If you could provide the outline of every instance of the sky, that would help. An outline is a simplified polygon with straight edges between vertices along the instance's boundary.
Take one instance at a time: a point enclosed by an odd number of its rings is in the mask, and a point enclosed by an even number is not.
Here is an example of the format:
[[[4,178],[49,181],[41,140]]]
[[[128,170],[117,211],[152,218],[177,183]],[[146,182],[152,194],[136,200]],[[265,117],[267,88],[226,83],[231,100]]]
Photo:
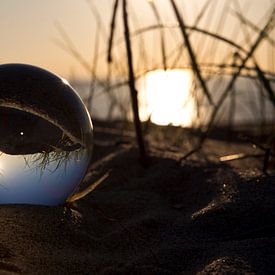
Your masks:
[[[61,36],[56,27],[58,21],[66,31],[78,50],[83,56],[87,62],[91,62],[97,27],[88,2],[90,1],[97,9],[104,23],[105,32],[102,30],[100,34],[101,40],[100,49],[105,49],[106,44],[106,38],[110,21],[113,0],[0,0],[0,32],[1,36],[0,53],[0,63],[27,63],[42,67],[60,75],[66,78],[85,78],[89,76],[87,72],[72,56],[67,53],[56,44],[56,39],[60,40]],[[132,22],[131,26],[132,30],[135,28],[148,25],[155,22],[148,4],[146,0],[129,0],[130,8],[130,14],[134,14],[135,21],[138,22],[138,26]],[[274,1],[268,0],[239,0],[242,6],[245,10],[247,15],[252,21],[257,22],[267,11]],[[205,2],[205,0],[179,0],[178,3],[184,15],[185,20],[188,24],[192,24],[194,19],[200,8]],[[155,0],[160,10],[163,21],[168,22],[175,22],[171,8],[168,0]],[[225,27],[229,32],[233,25],[231,17]],[[153,36],[145,38],[149,48],[154,40]],[[121,15],[120,17],[117,38],[123,35],[121,28]],[[221,8],[225,0],[212,0]],[[105,59],[101,59],[99,68],[105,66]],[[220,9],[218,8],[213,15],[218,18]],[[203,23],[207,26],[207,22]]]

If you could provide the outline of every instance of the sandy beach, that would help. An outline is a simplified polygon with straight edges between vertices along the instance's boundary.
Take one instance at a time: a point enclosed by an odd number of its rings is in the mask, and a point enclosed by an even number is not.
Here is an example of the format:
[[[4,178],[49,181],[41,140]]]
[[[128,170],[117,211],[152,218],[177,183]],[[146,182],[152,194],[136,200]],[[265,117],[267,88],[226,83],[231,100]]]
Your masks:
[[[254,154],[257,150],[247,143],[222,141],[213,137],[208,140],[200,153],[192,155],[189,159],[179,162],[180,158],[188,151],[188,141],[192,135],[179,128],[150,126],[147,138],[150,150],[150,164],[148,168],[141,167],[138,162],[138,153],[134,140],[134,133],[130,127],[122,132],[120,123],[95,123],[95,144],[93,160],[85,182],[92,182],[109,172],[109,177],[88,196],[72,205],[55,207],[1,205],[0,210],[1,239],[0,250],[0,274],[204,274],[270,274],[275,270],[274,228],[275,193],[274,176],[262,175],[262,158],[250,158],[228,162],[220,162],[219,157],[236,153]]]

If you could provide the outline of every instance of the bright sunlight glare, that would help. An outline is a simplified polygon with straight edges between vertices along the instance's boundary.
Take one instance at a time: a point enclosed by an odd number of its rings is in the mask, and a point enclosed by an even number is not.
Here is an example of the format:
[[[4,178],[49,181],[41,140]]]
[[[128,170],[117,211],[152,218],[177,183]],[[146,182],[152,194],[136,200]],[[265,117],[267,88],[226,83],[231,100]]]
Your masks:
[[[194,103],[191,94],[192,75],[190,71],[186,70],[174,69],[176,70],[158,70],[147,73],[141,81],[140,86],[139,102],[140,106],[140,116],[142,121],[146,121],[150,118],[151,122],[160,125],[170,125],[186,127],[191,126],[194,115]]]

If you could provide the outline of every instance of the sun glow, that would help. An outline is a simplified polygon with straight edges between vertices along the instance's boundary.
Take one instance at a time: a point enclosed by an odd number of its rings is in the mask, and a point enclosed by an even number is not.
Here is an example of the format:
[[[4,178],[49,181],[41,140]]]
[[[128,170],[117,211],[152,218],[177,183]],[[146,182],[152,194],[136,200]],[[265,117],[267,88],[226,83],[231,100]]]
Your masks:
[[[194,115],[194,103],[190,91],[192,80],[192,75],[190,71],[176,69],[178,70],[158,70],[147,73],[145,77],[141,80],[140,87],[139,101],[140,107],[140,116],[142,121],[145,121],[149,119],[154,123],[160,125],[166,125],[171,124],[175,126],[181,126],[186,127],[191,126]]]

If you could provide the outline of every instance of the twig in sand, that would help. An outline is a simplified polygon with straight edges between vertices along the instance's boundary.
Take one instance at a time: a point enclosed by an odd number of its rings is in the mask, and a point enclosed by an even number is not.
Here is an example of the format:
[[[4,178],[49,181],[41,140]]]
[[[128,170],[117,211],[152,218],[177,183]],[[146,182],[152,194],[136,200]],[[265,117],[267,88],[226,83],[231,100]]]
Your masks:
[[[231,161],[244,159],[249,158],[256,158],[265,156],[262,154],[251,154],[237,153],[239,154],[228,155],[220,157],[219,160],[222,162],[227,162]]]
[[[187,159],[188,158],[192,155],[200,151],[202,147],[200,144],[199,146],[193,149],[186,154],[181,158],[180,157],[179,163],[183,162],[182,161]]]
[[[72,195],[66,201],[67,203],[71,203],[76,201],[86,196],[91,192],[105,180],[109,176],[109,172],[108,172],[102,176],[102,177],[82,191]]]

